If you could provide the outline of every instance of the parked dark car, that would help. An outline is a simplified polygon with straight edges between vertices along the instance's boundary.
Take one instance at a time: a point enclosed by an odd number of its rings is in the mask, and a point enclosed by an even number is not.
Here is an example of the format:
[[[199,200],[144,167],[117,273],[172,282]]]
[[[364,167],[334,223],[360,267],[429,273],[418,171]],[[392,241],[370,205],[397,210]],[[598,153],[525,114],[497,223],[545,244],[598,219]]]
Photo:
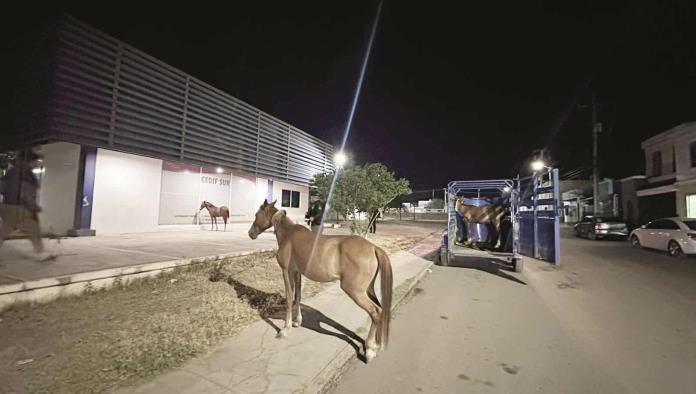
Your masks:
[[[610,238],[625,239],[628,235],[628,229],[625,222],[618,218],[608,217],[604,217],[584,216],[580,222],[576,223],[574,227],[575,235],[579,237],[585,237],[592,240],[600,238]]]

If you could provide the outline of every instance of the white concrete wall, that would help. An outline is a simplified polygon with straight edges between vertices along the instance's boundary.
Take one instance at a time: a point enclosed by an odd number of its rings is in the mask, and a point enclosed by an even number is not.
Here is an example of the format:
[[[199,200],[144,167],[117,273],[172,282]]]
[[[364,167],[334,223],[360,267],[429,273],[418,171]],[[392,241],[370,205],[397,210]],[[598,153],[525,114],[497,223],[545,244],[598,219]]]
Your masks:
[[[257,181],[255,177],[238,174],[232,174],[231,179],[230,194],[229,198],[230,218],[230,222],[249,222],[254,220],[254,216],[258,208],[257,199]]]
[[[268,179],[264,178],[256,177],[256,190],[255,209],[255,213],[259,206],[267,199],[268,193]]]
[[[99,149],[97,153],[91,229],[96,230],[97,235],[121,233],[148,232],[158,231],[158,223],[162,166],[161,160],[117,152],[103,149]]]
[[[304,216],[308,209],[309,199],[309,187],[274,180],[273,189],[273,199],[277,201],[276,208],[286,210],[288,217],[297,223],[303,223]],[[300,191],[300,208],[282,207],[282,190]]]
[[[41,176],[41,187],[39,197],[39,203],[42,208],[40,219],[43,231],[61,235],[65,235],[68,230],[73,228],[79,168],[80,146],[75,144],[61,142],[42,145],[44,172]]]

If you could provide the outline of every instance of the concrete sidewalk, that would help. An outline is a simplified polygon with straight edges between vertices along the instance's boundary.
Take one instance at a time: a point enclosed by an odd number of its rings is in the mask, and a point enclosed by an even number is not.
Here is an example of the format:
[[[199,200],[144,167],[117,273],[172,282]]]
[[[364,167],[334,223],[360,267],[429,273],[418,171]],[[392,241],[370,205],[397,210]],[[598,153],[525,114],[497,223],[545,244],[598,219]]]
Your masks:
[[[149,393],[264,393],[317,392],[332,378],[337,369],[352,357],[362,357],[363,346],[361,337],[365,336],[369,327],[368,317],[340,288],[338,283],[334,283],[329,288],[318,295],[303,302],[303,327],[292,329],[287,338],[275,339],[278,328],[283,325],[283,321],[276,319],[262,320],[250,326],[236,336],[226,341],[209,354],[194,360],[182,368],[165,374],[141,386],[122,390],[122,392]],[[394,275],[394,306],[398,303],[433,263],[408,252],[398,252],[390,256]],[[395,337],[399,332],[392,332]]]
[[[47,241],[47,250],[58,255],[56,260],[45,262],[34,261],[30,242],[24,239],[8,240],[0,250],[0,311],[14,304],[22,302],[47,302],[60,297],[79,294],[88,289],[108,288],[117,279],[124,281],[151,276],[202,260],[213,260],[252,253],[257,251],[272,250],[277,247],[274,234],[270,232],[261,234],[257,240],[250,240],[247,234],[249,223],[228,225],[227,231],[210,231],[188,228],[149,233],[113,235],[55,240]]]
[[[226,232],[195,229],[119,235],[104,235],[93,237],[65,238],[58,240],[44,240],[47,251],[58,254],[56,261],[44,262],[35,262],[31,245],[28,240],[23,239],[7,240],[0,250],[0,285],[31,281],[40,279],[66,276],[93,271],[159,262],[238,253],[276,247],[274,234],[270,233],[262,234],[256,241],[249,239],[247,233],[250,223],[229,224]]]
[[[49,278],[56,278],[103,270],[188,259],[207,258],[277,248],[274,234],[270,231],[260,235],[257,240],[250,240],[247,234],[250,223],[229,223],[226,231],[210,231],[206,225],[199,228],[194,226],[166,227],[155,233],[141,233],[114,235],[100,235],[93,237],[65,238],[58,240],[44,240],[47,251],[58,254],[58,260],[47,262],[35,261],[31,245],[27,239],[6,240],[0,251],[0,285],[15,284]],[[423,236],[443,226],[436,224],[391,223],[384,225],[380,223],[378,234],[387,235],[412,236]],[[325,227],[325,234],[350,234],[347,227],[335,228]]]
[[[256,240],[249,239],[247,233],[250,223],[228,224],[227,231],[211,231],[205,226],[167,226],[154,233],[125,234],[78,238],[68,238],[47,241],[46,249],[58,255],[57,260],[46,262],[35,262],[30,242],[24,239],[7,240],[0,250],[0,311],[18,302],[47,302],[59,297],[79,294],[88,289],[108,288],[117,279],[122,282],[154,275],[202,260],[213,260],[275,249],[277,245],[272,230],[260,235]],[[441,225],[429,223],[391,223],[379,226],[379,234],[410,237],[426,237],[435,230],[440,230]],[[334,228],[324,228],[324,234],[350,234],[348,227]],[[421,246],[429,250],[437,248],[426,245],[422,239]],[[439,242],[433,238],[430,243]]]

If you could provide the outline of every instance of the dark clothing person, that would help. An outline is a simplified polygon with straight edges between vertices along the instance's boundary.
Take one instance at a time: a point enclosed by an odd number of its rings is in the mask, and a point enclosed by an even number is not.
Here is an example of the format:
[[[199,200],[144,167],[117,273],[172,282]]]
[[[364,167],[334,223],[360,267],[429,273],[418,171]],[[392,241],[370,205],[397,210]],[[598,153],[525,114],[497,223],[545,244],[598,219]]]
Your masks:
[[[321,200],[317,200],[312,203],[308,211],[305,216],[308,224],[313,231],[318,231],[321,225],[325,207],[325,204]]]
[[[41,211],[36,202],[39,185],[38,181],[30,168],[24,164],[20,164],[9,169],[0,182],[0,190],[3,196],[2,204],[15,205],[19,205],[34,211]]]
[[[9,169],[0,181],[0,192],[3,198],[0,207],[0,216],[2,223],[0,230],[0,247],[6,238],[15,230],[19,230],[27,234],[40,261],[54,257],[44,252],[38,215],[41,210],[37,202],[39,183],[32,171],[32,167],[38,167],[39,155],[33,152],[29,152],[26,158],[18,161],[17,165]]]
[[[375,211],[374,209],[370,218],[370,223],[368,229],[369,233],[376,233],[376,226],[378,218],[381,216],[379,210],[375,209]]]

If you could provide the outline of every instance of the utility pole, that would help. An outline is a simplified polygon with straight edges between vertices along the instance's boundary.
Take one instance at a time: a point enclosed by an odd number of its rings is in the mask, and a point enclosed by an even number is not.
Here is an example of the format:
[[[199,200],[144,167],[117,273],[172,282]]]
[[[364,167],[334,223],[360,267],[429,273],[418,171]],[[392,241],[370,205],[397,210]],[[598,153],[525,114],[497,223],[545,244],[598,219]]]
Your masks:
[[[597,216],[599,212],[599,201],[598,196],[599,192],[598,188],[599,184],[598,155],[598,135],[601,131],[602,126],[601,123],[597,122],[597,113],[596,109],[597,105],[594,90],[592,96],[591,111],[592,109],[592,125],[593,147],[593,155],[592,159],[593,171],[593,215]]]

